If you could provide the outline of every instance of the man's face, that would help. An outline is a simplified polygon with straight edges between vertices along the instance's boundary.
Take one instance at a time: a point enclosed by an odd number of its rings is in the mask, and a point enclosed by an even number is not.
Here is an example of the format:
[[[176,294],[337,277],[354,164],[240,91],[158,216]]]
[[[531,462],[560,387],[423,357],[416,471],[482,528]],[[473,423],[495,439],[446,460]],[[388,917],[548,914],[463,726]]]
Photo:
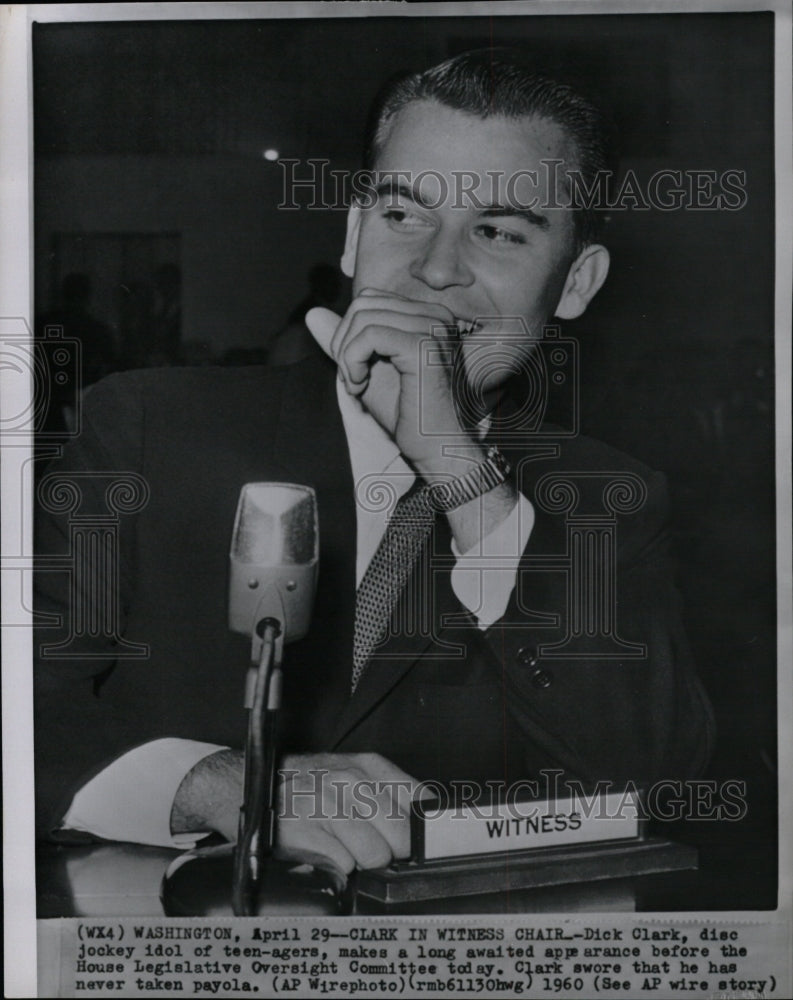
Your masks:
[[[554,167],[548,161],[564,160],[556,169],[558,178],[571,167],[569,143],[559,125],[544,119],[480,118],[428,100],[409,104],[399,112],[376,163],[378,198],[374,207],[352,209],[343,266],[354,278],[353,293],[371,288],[415,301],[443,304],[464,327],[481,317],[504,318],[485,323],[476,338],[492,335],[503,345],[507,331],[508,351],[519,364],[551,315],[577,316],[566,304],[566,289],[575,268],[573,212],[564,207],[563,185],[553,183]],[[521,329],[513,318],[523,319],[529,335],[517,345],[512,334]]]

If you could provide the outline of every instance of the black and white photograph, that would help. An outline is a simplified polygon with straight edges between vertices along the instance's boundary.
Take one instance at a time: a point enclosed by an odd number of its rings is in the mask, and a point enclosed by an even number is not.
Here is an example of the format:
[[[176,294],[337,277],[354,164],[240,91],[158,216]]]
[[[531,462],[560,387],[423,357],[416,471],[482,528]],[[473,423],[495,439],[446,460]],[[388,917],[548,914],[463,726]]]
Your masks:
[[[569,4],[13,4],[17,101],[4,100],[0,152],[8,219],[0,257],[3,495],[4,749],[6,910],[35,949],[28,979],[6,923],[7,996],[361,994],[770,997],[790,990],[790,5],[770,3],[620,5],[594,1]]]

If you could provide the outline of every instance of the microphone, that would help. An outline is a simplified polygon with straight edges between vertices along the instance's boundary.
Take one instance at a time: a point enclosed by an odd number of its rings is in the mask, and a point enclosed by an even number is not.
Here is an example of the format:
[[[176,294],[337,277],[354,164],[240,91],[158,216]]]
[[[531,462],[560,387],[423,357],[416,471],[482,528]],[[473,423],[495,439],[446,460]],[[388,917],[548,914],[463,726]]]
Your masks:
[[[230,554],[229,625],[231,630],[250,635],[254,643],[254,660],[258,651],[257,640],[262,621],[271,617],[280,623],[282,643],[302,639],[308,633],[317,581],[319,538],[315,491],[307,486],[283,483],[249,483],[242,487],[235,517]]]

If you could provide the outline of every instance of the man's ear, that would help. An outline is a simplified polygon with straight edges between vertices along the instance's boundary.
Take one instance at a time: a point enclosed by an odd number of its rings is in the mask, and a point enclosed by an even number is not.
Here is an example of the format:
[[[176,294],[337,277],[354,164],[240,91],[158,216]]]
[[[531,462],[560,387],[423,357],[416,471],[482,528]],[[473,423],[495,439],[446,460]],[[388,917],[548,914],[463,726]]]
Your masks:
[[[358,239],[361,220],[361,207],[353,200],[348,213],[345,246],[340,262],[342,271],[349,279],[354,276],[357,254]]]
[[[555,315],[562,319],[574,319],[583,314],[589,303],[604,283],[609,271],[610,257],[606,248],[598,244],[593,244],[586,247],[579,255],[570,267]]]

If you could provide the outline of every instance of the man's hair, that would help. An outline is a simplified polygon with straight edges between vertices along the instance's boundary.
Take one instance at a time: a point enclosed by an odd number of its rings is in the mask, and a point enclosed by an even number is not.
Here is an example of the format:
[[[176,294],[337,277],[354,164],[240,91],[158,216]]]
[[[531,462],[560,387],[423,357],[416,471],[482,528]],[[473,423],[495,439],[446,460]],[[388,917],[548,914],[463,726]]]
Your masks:
[[[519,49],[500,48],[468,51],[422,72],[403,74],[388,82],[375,100],[368,122],[364,153],[364,168],[374,171],[378,155],[388,138],[396,116],[408,104],[422,100],[430,100],[482,118],[497,116],[516,119],[531,116],[546,119],[559,125],[575,148],[575,167],[587,189],[599,190],[596,180],[600,171],[610,185],[615,170],[616,160],[613,125],[597,107],[568,84],[533,71],[524,54]],[[597,198],[581,202],[573,199],[576,252],[599,239],[603,221],[602,205],[599,212]]]

